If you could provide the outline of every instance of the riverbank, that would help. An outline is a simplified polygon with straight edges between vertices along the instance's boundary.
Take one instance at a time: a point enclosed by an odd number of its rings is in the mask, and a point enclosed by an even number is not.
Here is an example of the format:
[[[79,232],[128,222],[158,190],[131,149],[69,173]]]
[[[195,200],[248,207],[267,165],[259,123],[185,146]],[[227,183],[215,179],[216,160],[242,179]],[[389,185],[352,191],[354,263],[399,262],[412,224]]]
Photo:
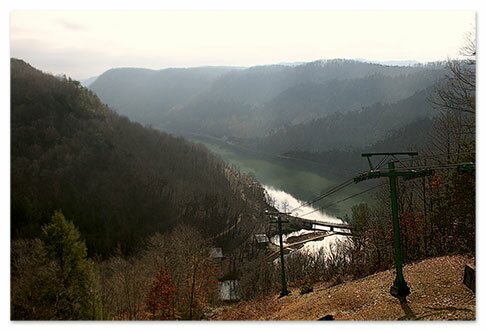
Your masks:
[[[345,174],[339,171],[330,171],[320,164],[302,159],[289,158],[281,155],[270,154],[246,148],[223,139],[191,133],[176,133],[196,143],[202,144],[212,152],[220,157],[226,162],[254,178],[263,185],[289,194],[296,199],[304,201],[311,200],[323,192],[349,178],[349,174]],[[362,182],[349,187],[332,195],[327,199],[318,202],[316,206],[324,206],[327,214],[341,218],[350,213],[351,206],[363,202],[372,203],[371,194],[362,195],[357,198],[347,198],[370,187],[368,183]]]

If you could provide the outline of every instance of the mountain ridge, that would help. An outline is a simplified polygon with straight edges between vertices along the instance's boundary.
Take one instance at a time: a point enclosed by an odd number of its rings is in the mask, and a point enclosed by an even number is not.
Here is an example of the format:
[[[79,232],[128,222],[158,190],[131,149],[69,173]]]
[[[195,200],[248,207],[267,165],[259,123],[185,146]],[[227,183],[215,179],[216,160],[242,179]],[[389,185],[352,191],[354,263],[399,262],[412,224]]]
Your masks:
[[[231,136],[238,138],[263,137],[273,130],[284,126],[296,124],[324,116],[332,112],[356,109],[381,101],[395,102],[433,84],[443,72],[439,66],[393,67],[347,60],[331,60],[329,61],[316,61],[295,66],[269,65],[256,66],[240,70],[233,70],[217,76],[202,89],[186,93],[178,99],[167,103],[169,87],[150,83],[146,80],[142,85],[151,89],[152,96],[144,93],[142,99],[137,91],[120,89],[116,87],[124,82],[106,82],[105,87],[93,85],[90,87],[98,93],[104,102],[110,104],[110,98],[103,99],[102,87],[108,89],[113,96],[118,96],[113,108],[124,107],[126,116],[132,111],[132,119],[169,131],[193,131],[218,137]],[[146,103],[150,104],[150,116],[134,116],[133,111],[146,108]],[[131,94],[131,99],[123,104],[122,100]],[[172,89],[173,94],[178,92]]]

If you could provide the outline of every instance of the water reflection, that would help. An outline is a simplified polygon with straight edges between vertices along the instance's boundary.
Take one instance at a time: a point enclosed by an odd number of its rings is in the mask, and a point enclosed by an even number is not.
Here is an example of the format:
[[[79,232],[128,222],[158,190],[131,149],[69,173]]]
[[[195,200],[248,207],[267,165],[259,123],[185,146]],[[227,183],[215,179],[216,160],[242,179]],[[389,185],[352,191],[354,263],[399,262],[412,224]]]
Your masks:
[[[313,211],[315,208],[311,206],[306,206],[300,207],[304,202],[295,198],[290,194],[286,192],[264,184],[263,186],[276,209],[282,212],[288,212],[292,211],[292,215],[295,216],[303,215]],[[307,242],[298,251],[312,254],[322,249],[326,252],[329,252],[346,239],[346,236],[340,235],[333,235],[324,238],[323,240]],[[302,217],[306,219],[339,224],[345,223],[341,219],[327,214],[321,211],[317,211]],[[285,247],[287,238],[294,236],[298,236],[314,232],[310,230],[300,230],[283,236]],[[270,239],[272,243],[278,245],[278,235]],[[316,226],[324,230],[329,230],[329,227],[321,226]]]

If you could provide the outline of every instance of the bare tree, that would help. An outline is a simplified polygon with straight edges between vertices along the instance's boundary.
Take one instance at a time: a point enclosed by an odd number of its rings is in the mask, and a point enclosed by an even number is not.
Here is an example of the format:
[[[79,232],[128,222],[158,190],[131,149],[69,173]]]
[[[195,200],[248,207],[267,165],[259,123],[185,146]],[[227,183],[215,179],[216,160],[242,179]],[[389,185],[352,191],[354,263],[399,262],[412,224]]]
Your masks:
[[[452,59],[447,62],[446,68],[447,72],[441,84],[439,84],[431,101],[440,112],[439,119],[436,124],[436,135],[434,143],[440,152],[447,155],[447,162],[458,159],[456,156],[475,149],[475,131],[476,123],[475,119],[476,111],[476,39],[474,33],[467,33],[464,44],[460,52],[462,59]]]
[[[216,287],[217,283],[215,266],[210,256],[210,245],[195,228],[182,224],[174,228],[168,237],[170,250],[167,252],[169,267],[171,271],[174,284],[177,289],[177,298],[176,303],[181,319],[199,319],[205,307],[212,299],[216,292]]]

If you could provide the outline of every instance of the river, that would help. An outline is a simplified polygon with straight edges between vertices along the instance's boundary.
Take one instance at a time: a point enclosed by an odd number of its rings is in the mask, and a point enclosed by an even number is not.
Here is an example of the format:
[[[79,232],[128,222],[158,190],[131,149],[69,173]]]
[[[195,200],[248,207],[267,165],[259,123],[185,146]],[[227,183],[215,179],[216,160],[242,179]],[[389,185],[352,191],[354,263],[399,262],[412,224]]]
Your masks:
[[[322,168],[304,161],[292,160],[247,149],[215,138],[200,136],[191,136],[191,140],[205,145],[209,150],[218,155],[227,163],[252,176],[261,183],[279,211],[286,212],[303,205],[304,201],[308,201],[348,179],[329,172],[324,173]],[[363,185],[357,185],[353,184],[321,201],[318,205],[301,207],[292,214],[306,219],[337,223],[343,223],[344,215],[351,215],[351,206],[364,201],[369,203],[369,196],[361,196],[351,199],[339,204],[332,203],[344,199],[363,190]],[[311,254],[321,249],[330,252],[334,246],[345,240],[346,236],[336,234],[317,241],[306,242],[299,251]],[[287,238],[311,232],[307,230],[302,230],[284,235],[284,246]],[[302,216],[323,205],[323,211],[318,211]],[[278,245],[278,237],[273,237],[271,241]]]
[[[269,186],[264,186],[266,191],[275,202],[274,207],[281,212],[287,212],[298,208],[291,214],[295,216],[306,214],[303,218],[307,219],[340,224],[344,223],[341,219],[329,215],[324,212],[318,211],[312,212],[316,209],[308,205],[302,207],[303,202],[297,199],[288,193]],[[323,249],[327,252],[330,252],[334,246],[345,240],[346,236],[336,234],[331,236],[325,237],[323,240],[307,242],[302,248],[298,249],[299,251],[311,254]],[[314,232],[310,230],[302,230],[290,233],[283,236],[284,246],[286,246],[287,238],[294,236],[299,236],[304,234]],[[270,239],[272,243],[278,245],[278,235]],[[330,228],[324,227],[316,227],[316,229],[327,230]]]
[[[204,136],[185,136],[193,141],[204,144],[209,150],[218,155],[226,162],[234,166],[243,172],[252,176],[266,188],[272,188],[270,195],[274,194],[277,201],[283,196],[290,200],[294,199],[302,201],[308,201],[350,178],[328,170],[324,171],[322,167],[304,160],[287,159],[281,157],[243,148],[216,138]],[[351,206],[361,202],[371,202],[368,193],[339,203],[335,203],[366,189],[369,184],[362,182],[358,184],[353,184],[338,192],[318,202],[315,207],[324,207],[326,215],[332,216],[336,219],[342,219],[347,215],[351,215]]]

